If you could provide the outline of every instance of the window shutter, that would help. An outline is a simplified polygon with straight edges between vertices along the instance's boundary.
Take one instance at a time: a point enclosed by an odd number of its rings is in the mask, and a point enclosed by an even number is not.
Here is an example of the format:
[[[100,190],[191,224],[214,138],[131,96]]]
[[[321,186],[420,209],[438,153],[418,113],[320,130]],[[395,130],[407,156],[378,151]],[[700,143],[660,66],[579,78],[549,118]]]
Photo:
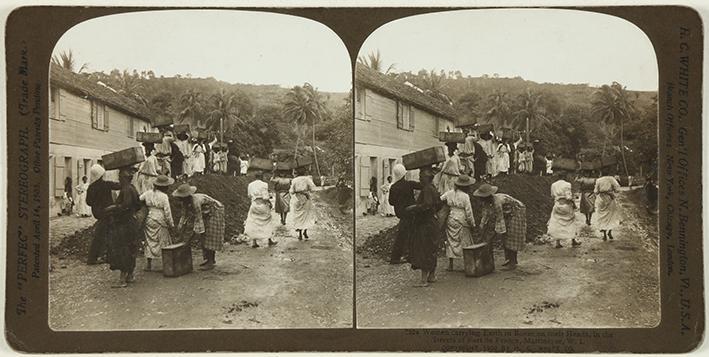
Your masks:
[[[98,118],[98,110],[97,105],[95,101],[91,101],[90,104],[91,110],[92,128],[99,129]]]
[[[360,157],[360,171],[359,180],[360,196],[368,196],[369,192],[370,165],[368,157]]]
[[[64,180],[65,172],[64,161],[65,161],[63,156],[56,156],[54,159],[54,196],[59,197],[63,195],[64,191]]]
[[[396,104],[397,127],[398,128],[404,129],[403,116],[403,103],[397,101]]]
[[[415,112],[414,107],[409,105],[408,107],[409,117],[409,129],[413,131],[415,128],[415,119],[414,114]]]
[[[109,130],[109,112],[108,107],[104,106],[106,105],[101,105],[103,112],[104,130],[107,131]]]

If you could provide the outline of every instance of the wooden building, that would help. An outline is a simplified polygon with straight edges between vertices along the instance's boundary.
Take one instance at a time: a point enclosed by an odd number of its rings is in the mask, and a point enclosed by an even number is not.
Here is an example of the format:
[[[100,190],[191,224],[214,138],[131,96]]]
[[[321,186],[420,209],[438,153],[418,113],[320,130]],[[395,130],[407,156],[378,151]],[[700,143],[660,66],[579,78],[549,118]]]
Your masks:
[[[50,213],[53,217],[60,211],[59,202],[64,193],[64,184],[66,176],[72,178],[73,187],[77,187],[83,175],[89,177],[89,168],[96,163],[100,163],[102,155],[118,150],[140,145],[135,139],[136,131],[153,131],[150,123],[152,116],[146,107],[134,100],[118,93],[104,84],[91,80],[86,76],[74,73],[51,63],[50,74],[49,134]]]
[[[443,144],[438,140],[439,131],[462,131],[455,126],[456,112],[450,104],[427,94],[415,87],[358,64],[356,68],[355,85],[355,202],[358,215],[366,211],[366,201],[369,194],[369,184],[372,177],[376,178],[377,186],[381,187],[388,176],[392,176],[392,170],[395,164],[400,162],[402,155],[418,150]],[[418,172],[410,172],[408,177],[416,179]]]

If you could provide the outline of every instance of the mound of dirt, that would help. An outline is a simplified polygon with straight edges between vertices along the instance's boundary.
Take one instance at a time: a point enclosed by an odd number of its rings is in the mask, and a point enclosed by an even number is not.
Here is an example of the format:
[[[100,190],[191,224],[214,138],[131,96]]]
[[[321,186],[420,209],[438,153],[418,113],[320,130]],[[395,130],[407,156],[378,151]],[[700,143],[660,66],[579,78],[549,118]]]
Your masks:
[[[492,180],[491,184],[498,186],[498,192],[508,194],[526,204],[527,226],[527,232],[526,239],[529,243],[538,237],[546,233],[546,227],[553,204],[550,195],[550,186],[554,179],[550,177],[509,175],[497,177]],[[367,257],[376,257],[387,260],[399,227],[395,226],[368,237],[364,243],[357,248],[357,253]],[[481,205],[478,200],[472,200],[475,219],[479,223],[481,216]],[[476,183],[471,189],[475,189],[482,183]]]
[[[204,193],[221,202],[225,207],[225,240],[229,240],[232,236],[243,232],[243,224],[246,218],[250,206],[250,202],[247,196],[247,186],[254,179],[249,177],[241,176],[237,177],[207,174],[190,178],[187,182],[191,185],[197,187],[197,193]],[[181,214],[179,202],[177,199],[171,197],[170,199],[173,216],[176,225],[179,221]],[[176,183],[170,188],[169,192],[174,191],[181,183]]]
[[[347,209],[351,209],[353,204],[354,194],[353,196],[354,191],[350,188],[345,186],[339,187],[331,187],[321,191],[319,197],[328,204],[335,206],[340,207],[341,210]]]
[[[229,240],[232,236],[243,232],[243,224],[246,218],[250,204],[247,195],[247,186],[251,179],[246,177],[235,177],[210,174],[191,178],[187,182],[197,188],[197,192],[206,194],[225,204],[225,240]],[[65,237],[60,244],[51,249],[51,254],[66,257],[74,257],[83,259],[87,256],[90,244],[93,238],[94,225],[72,235]],[[178,199],[170,198],[174,222],[179,222],[181,212]],[[176,183],[170,188],[169,192],[173,191],[182,183]]]

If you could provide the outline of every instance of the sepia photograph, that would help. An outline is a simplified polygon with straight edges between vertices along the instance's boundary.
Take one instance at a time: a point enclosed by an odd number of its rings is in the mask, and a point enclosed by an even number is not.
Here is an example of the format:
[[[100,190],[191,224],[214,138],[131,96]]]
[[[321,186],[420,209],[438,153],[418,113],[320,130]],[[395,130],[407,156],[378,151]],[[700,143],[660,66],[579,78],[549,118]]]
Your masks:
[[[351,328],[353,323],[353,128],[351,94],[352,71],[349,56],[340,38],[325,25],[302,17],[251,11],[213,10],[166,10],[135,12],[94,18],[70,28],[55,45],[49,70],[49,325],[53,330],[72,331],[186,329],[270,329]]]
[[[658,66],[653,45],[642,29],[619,17],[576,10],[544,9],[453,10],[392,20],[372,33],[359,51],[354,83],[356,300],[357,328],[652,328],[660,323],[658,200]]]

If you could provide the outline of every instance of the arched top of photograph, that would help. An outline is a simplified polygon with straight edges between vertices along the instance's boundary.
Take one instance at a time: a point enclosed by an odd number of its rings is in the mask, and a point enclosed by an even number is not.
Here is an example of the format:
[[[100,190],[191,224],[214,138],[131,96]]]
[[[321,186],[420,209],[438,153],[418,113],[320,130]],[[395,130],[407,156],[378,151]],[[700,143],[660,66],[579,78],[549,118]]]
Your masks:
[[[395,20],[381,26],[367,38],[359,52],[360,62],[373,60],[383,71],[392,74],[424,69],[459,76],[506,78],[521,78],[539,83],[585,84],[595,86],[617,82],[633,91],[656,91],[658,86],[658,73],[656,57],[652,43],[642,30],[627,20],[606,14],[576,10],[546,9],[478,9],[447,11],[413,16]]]
[[[226,82],[260,85],[270,84],[289,88],[307,82],[320,90],[330,92],[348,92],[351,86],[349,55],[341,39],[328,27],[316,21],[296,16],[256,11],[218,10],[162,10],[125,13],[95,18],[80,23],[66,31],[54,48],[53,56],[58,58],[71,53],[76,71],[87,72],[121,70],[144,70],[155,76],[215,79]]]

